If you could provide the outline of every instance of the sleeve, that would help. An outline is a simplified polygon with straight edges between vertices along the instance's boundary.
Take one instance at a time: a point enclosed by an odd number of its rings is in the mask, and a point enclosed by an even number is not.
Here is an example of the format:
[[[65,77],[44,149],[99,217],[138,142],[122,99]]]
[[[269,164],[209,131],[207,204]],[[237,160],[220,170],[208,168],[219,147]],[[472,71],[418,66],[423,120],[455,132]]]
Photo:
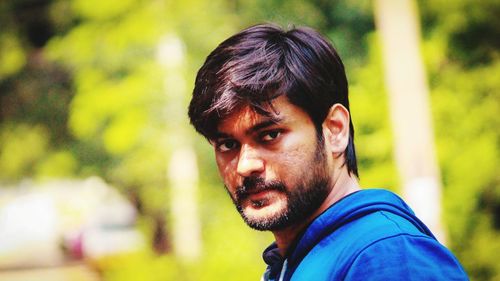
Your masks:
[[[347,272],[345,280],[441,280],[469,280],[464,270],[457,260],[450,251],[433,239],[428,237],[416,236],[405,234],[401,234],[396,236],[386,238],[376,241],[369,245],[360,252],[354,260]]]

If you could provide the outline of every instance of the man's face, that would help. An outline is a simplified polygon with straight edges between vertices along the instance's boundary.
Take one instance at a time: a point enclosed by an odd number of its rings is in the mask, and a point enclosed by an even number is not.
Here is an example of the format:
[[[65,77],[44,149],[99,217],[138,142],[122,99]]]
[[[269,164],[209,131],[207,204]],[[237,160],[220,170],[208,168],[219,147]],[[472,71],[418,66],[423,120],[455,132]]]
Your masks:
[[[251,227],[260,230],[279,230],[305,220],[320,206],[331,190],[329,166],[322,139],[318,139],[316,130],[309,116],[300,108],[292,104],[284,97],[279,97],[273,101],[273,109],[270,117],[258,114],[249,107],[244,107],[230,115],[219,123],[217,136],[212,142],[215,148],[216,159],[219,171],[224,181],[226,188],[238,210],[247,224]]]

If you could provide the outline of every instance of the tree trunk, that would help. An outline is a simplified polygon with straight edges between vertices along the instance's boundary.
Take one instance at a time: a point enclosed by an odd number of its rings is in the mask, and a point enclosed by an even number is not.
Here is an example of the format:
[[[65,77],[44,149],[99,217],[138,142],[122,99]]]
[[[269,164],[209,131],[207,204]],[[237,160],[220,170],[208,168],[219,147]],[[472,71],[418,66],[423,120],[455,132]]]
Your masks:
[[[395,153],[396,161],[403,187],[403,196],[416,213],[429,227],[441,242],[445,242],[445,234],[441,224],[441,191],[439,171],[434,150],[433,135],[429,99],[429,92],[420,51],[420,32],[417,6],[415,0],[375,0],[375,13],[376,25],[381,38],[384,63],[386,84],[389,94],[392,122],[395,139]]]

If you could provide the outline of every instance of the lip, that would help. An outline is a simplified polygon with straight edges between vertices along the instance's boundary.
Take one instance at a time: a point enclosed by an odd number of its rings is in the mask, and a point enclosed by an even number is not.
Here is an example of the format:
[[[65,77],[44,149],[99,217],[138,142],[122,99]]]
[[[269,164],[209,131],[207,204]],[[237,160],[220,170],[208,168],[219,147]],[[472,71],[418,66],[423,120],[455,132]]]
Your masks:
[[[263,198],[268,196],[267,195],[273,190],[265,189],[257,191],[249,192],[247,197],[251,200],[256,200],[265,199]]]

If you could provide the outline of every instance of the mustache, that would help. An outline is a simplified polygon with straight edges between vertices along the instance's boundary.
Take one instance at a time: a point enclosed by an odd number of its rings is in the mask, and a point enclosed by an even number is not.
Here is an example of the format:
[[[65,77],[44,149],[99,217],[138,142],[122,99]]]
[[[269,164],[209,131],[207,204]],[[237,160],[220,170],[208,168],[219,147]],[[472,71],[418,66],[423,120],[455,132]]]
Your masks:
[[[257,176],[248,177],[244,178],[242,185],[238,186],[235,193],[237,201],[240,201],[248,197],[251,193],[256,193],[267,190],[274,190],[279,191],[286,192],[286,188],[283,182],[278,180],[274,180],[266,182],[263,178]]]

